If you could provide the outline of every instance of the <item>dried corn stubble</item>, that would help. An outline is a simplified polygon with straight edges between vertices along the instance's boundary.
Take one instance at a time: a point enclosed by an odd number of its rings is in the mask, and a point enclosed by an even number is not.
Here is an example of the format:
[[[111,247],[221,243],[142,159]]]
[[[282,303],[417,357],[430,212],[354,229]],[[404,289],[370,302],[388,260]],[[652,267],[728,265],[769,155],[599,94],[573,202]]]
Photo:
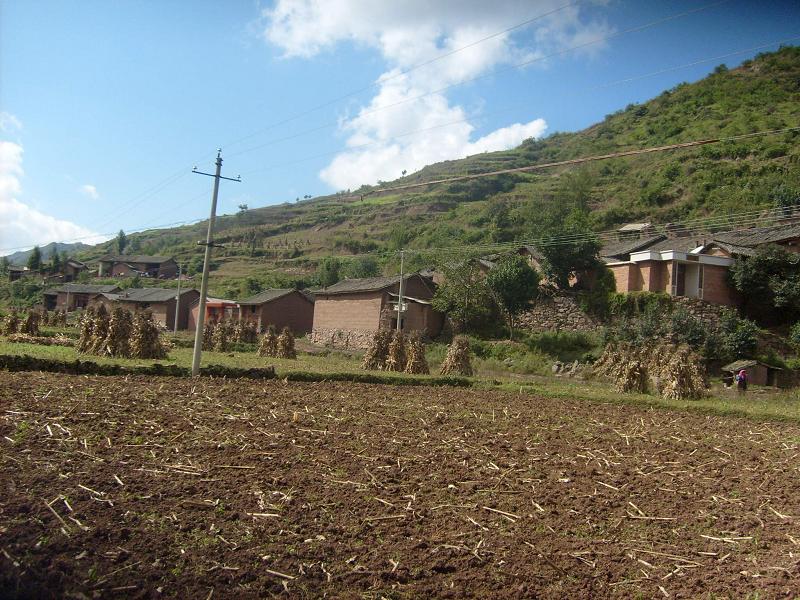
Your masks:
[[[296,359],[297,357],[295,347],[295,342],[294,337],[291,331],[288,327],[284,327],[277,339],[277,357],[287,359]]]
[[[142,311],[137,313],[134,322],[131,336],[130,349],[132,357],[143,359],[159,359],[167,357],[167,349],[160,336],[161,332],[150,311]]]
[[[202,346],[202,350],[207,351],[213,350],[213,338],[214,332],[217,326],[216,322],[209,322],[204,324]]]
[[[277,357],[277,332],[275,326],[271,324],[268,327],[259,344],[258,355],[264,357]]]
[[[369,370],[384,370],[389,352],[389,347],[392,337],[391,330],[380,329],[374,332],[371,342],[365,353],[362,364],[362,368]]]
[[[425,346],[420,333],[416,331],[409,336],[408,345],[408,357],[405,372],[413,374],[430,374],[429,366],[426,359],[425,352]]]
[[[388,350],[388,354],[385,365],[385,371],[404,372],[407,361],[407,347],[406,338],[402,331],[396,330],[393,334]]]
[[[441,366],[440,373],[443,375],[451,375],[453,374],[467,376],[471,376],[473,372],[471,361],[469,343],[468,339],[464,336],[456,336],[448,348],[447,354],[444,361]]]

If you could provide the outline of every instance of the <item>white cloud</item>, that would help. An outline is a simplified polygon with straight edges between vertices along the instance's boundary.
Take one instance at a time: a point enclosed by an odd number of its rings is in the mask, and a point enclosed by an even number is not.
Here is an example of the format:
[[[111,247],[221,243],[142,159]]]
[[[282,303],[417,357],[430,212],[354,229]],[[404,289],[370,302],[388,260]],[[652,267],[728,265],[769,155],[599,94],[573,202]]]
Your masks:
[[[84,184],[79,188],[81,193],[87,197],[93,200],[99,200],[100,196],[95,185],[89,184]]]
[[[8,112],[0,111],[0,131],[6,132],[10,132],[17,131],[22,129],[22,124],[20,120],[14,115]]]
[[[86,243],[97,243],[104,239],[88,229],[71,222],[59,219],[41,212],[19,201],[16,197],[21,192],[22,162],[23,148],[19,144],[0,140],[0,254],[9,254],[16,250],[55,241],[67,241],[80,239]]]
[[[547,126],[542,118],[510,125],[473,140],[475,129],[464,107],[452,105],[443,88],[490,73],[492,69],[544,57],[553,52],[602,37],[611,31],[603,22],[582,20],[577,6],[564,7],[563,0],[541,0],[533,4],[528,0],[462,0],[456,10],[451,3],[422,0],[389,3],[370,0],[278,0],[274,7],[263,12],[264,38],[281,49],[286,57],[310,58],[345,42],[378,49],[390,68],[377,81],[377,94],[353,117],[342,119],[341,129],[347,136],[348,149],[337,155],[319,176],[334,188],[353,188],[361,184],[398,177],[403,169],[412,172],[434,161],[458,158],[480,152],[514,147],[528,137],[541,137]],[[407,73],[408,69],[464,47],[532,17],[552,13],[526,27],[494,37]],[[602,43],[586,47],[583,52],[593,52],[603,47]],[[424,133],[402,135],[410,132],[432,128]],[[438,127],[457,121],[453,126]]]

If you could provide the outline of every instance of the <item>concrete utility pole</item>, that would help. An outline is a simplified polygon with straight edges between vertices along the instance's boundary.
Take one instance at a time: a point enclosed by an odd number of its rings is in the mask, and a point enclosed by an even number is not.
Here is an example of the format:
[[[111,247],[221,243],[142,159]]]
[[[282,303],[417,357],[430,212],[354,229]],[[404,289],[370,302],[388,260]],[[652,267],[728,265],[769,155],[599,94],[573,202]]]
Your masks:
[[[181,288],[181,284],[182,270],[180,262],[178,265],[178,284],[176,296],[176,304],[174,324],[174,334],[177,334],[178,326],[179,314],[180,300]]]
[[[402,315],[404,284],[404,252],[402,249],[400,252],[401,261],[400,270],[400,277],[397,310],[398,308],[397,323],[397,332],[401,331],[402,325]]]
[[[221,176],[222,159],[221,154],[221,149],[218,149],[215,174],[201,172],[194,168],[193,173],[214,177],[214,182],[210,215],[209,219],[206,242],[198,242],[198,245],[205,245],[205,251],[199,305],[199,310],[194,344],[192,368],[192,377],[199,376],[201,357],[207,292],[208,286],[208,278],[211,250],[214,245],[213,240],[213,229],[215,222],[219,185],[220,179],[241,182],[241,177],[231,178]]]

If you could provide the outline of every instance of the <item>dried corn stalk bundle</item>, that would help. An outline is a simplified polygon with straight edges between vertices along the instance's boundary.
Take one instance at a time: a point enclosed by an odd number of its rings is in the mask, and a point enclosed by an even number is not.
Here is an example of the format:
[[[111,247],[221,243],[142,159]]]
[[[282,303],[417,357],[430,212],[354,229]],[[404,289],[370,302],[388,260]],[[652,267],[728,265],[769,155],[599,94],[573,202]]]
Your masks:
[[[26,318],[22,323],[19,329],[19,333],[24,333],[35,336],[39,336],[40,313],[36,311],[30,311]]]
[[[40,325],[45,326],[49,326],[51,323],[51,316],[48,310],[46,309],[45,309],[41,312]]]
[[[131,353],[130,343],[133,326],[133,319],[130,312],[120,307],[115,307],[112,312],[109,322],[108,334],[104,345],[100,350],[100,354],[105,354],[116,357],[130,357]]]
[[[65,310],[55,310],[51,318],[51,325],[56,326],[63,327],[67,327],[67,314]]]
[[[389,352],[389,347],[392,336],[391,331],[383,329],[379,329],[374,333],[370,344],[365,353],[362,364],[362,368],[369,370],[384,370]]]
[[[20,317],[16,310],[12,309],[10,313],[6,317],[3,324],[3,335],[11,335],[17,333],[19,329],[20,325]]]
[[[74,340],[61,336],[49,337],[37,336],[33,336],[23,333],[16,333],[8,336],[8,341],[14,343],[27,343],[48,346],[59,346],[70,347],[75,346]]]
[[[385,366],[385,371],[403,372],[407,362],[406,339],[402,331],[396,330],[393,334],[389,346]]]
[[[429,374],[430,372],[425,353],[425,346],[423,342],[421,334],[417,331],[410,334],[408,341],[408,355],[405,372],[413,374]]]
[[[220,352],[224,352],[229,351],[234,340],[233,336],[234,332],[234,326],[229,320],[223,320],[216,324],[212,336],[212,342],[213,350]]]
[[[89,353],[90,351],[93,338],[94,328],[95,310],[91,307],[86,309],[81,318],[79,323],[80,331],[79,338],[77,346],[78,352],[85,353]]]
[[[662,367],[660,375],[660,394],[666,399],[682,400],[686,399],[690,400],[699,399],[705,396],[708,385],[706,371],[700,357],[687,346],[681,346],[670,356],[668,361]]]
[[[271,324],[268,326],[267,330],[261,339],[258,351],[258,355],[264,357],[277,357],[277,334],[275,326]]]
[[[256,324],[254,322],[247,320],[241,320],[236,323],[234,330],[234,337],[238,342],[247,343],[254,343],[258,341],[258,333]]]
[[[217,326],[216,322],[209,322],[205,323],[203,331],[202,350],[208,351],[213,350],[213,338],[214,332]]]
[[[471,364],[469,342],[465,336],[456,336],[448,348],[447,354],[445,359],[441,366],[440,372],[442,375],[455,374],[466,376],[471,376],[473,372]]]
[[[297,355],[296,354],[294,337],[291,331],[288,327],[284,327],[277,339],[277,357],[287,359],[296,359]]]
[[[150,311],[141,311],[136,313],[131,335],[130,348],[131,356],[135,358],[146,359],[160,359],[167,357],[167,349],[160,336],[160,330],[157,323],[154,320]]]
[[[101,353],[108,336],[109,322],[109,315],[104,305],[100,303],[94,315],[92,336],[87,353],[97,354]]]
[[[649,387],[667,399],[695,399],[704,396],[707,385],[706,371],[699,355],[686,346],[676,346],[672,344],[662,343],[656,345],[636,346],[626,343],[616,345],[608,345],[593,367],[593,373],[613,379],[617,391],[646,393]]]

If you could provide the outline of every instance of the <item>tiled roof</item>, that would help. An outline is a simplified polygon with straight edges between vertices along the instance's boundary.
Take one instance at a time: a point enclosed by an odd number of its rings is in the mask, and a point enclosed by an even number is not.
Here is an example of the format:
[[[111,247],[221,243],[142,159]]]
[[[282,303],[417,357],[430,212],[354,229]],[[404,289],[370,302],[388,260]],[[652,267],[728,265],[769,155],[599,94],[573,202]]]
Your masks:
[[[363,292],[378,291],[398,284],[400,280],[400,275],[395,276],[366,278],[360,279],[346,279],[326,288],[321,289],[317,293],[321,295],[354,293]],[[426,280],[417,273],[404,275],[404,280],[408,280],[414,277],[419,277],[424,281]]]
[[[260,305],[283,297],[296,291],[294,288],[288,288],[286,289],[268,289],[263,291],[258,294],[238,303],[241,305]],[[313,302],[313,299],[308,297],[308,295],[300,292],[306,298]]]
[[[60,293],[85,294],[90,294],[109,293],[117,291],[120,288],[116,285],[111,284],[103,285],[79,284],[66,284],[48,289],[45,293],[49,295]]]
[[[600,252],[600,256],[605,257],[612,257],[623,258],[632,252],[641,251],[667,238],[663,234],[659,234],[646,237],[610,243],[601,248]]]
[[[713,236],[714,240],[738,246],[749,247],[754,247],[762,244],[775,243],[788,240],[793,238],[800,237],[800,224],[790,224],[767,227],[763,227],[739,230],[716,234]]]
[[[135,263],[164,263],[174,259],[173,257],[136,255],[124,255],[120,256],[110,255],[105,255],[98,259],[102,262],[112,262]]]
[[[119,300],[129,302],[164,302],[174,299],[177,293],[177,289],[163,288],[130,288],[119,293],[106,295],[113,300]],[[182,295],[197,290],[189,289],[181,289],[181,295]]]

